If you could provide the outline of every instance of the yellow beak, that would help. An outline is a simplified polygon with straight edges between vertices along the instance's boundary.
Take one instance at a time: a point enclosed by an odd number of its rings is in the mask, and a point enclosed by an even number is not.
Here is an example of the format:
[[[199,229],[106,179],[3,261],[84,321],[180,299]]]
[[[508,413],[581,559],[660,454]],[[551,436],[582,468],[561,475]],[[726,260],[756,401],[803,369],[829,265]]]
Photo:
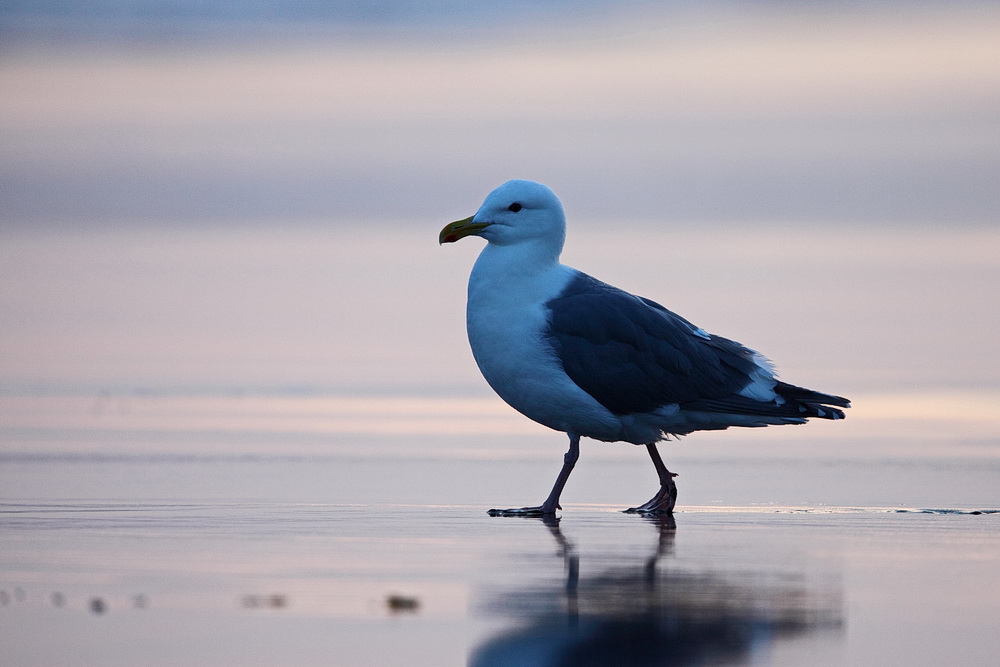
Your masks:
[[[450,223],[443,228],[439,234],[439,244],[452,243],[457,241],[467,236],[475,235],[490,225],[490,223],[479,223],[473,222],[474,215],[470,217]]]

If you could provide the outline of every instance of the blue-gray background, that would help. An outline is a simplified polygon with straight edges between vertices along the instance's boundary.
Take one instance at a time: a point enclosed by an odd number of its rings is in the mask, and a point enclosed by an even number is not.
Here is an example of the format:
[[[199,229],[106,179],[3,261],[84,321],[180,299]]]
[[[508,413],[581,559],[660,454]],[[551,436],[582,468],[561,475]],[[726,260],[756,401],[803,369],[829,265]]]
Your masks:
[[[0,2],[0,532],[0,663],[24,664],[310,664],[455,664],[529,618],[491,590],[561,605],[573,548],[581,554],[580,611],[597,576],[650,573],[649,556],[661,551],[663,573],[729,578],[754,606],[781,620],[752,583],[793,583],[783,601],[805,601],[796,588],[817,575],[843,600],[844,629],[771,644],[754,629],[754,664],[995,664],[999,591],[996,524],[997,488],[1000,463],[999,301],[1000,7],[996,2],[495,2],[491,3],[91,2]],[[657,479],[642,449],[588,441],[563,497],[562,547],[536,522],[490,520],[482,510],[538,502],[552,482],[566,438],[517,415],[491,393],[475,367],[464,336],[464,284],[481,239],[438,247],[440,226],[472,213],[492,187],[513,176],[546,181],[564,199],[570,219],[565,261],[773,357],[785,380],[853,398],[848,420],[791,427],[699,433],[662,447],[681,487],[676,542],[616,511],[650,497]],[[394,593],[418,599],[419,611],[395,615],[384,602]],[[480,603],[507,609],[500,617],[482,616]]]
[[[1000,153],[1000,52],[995,39],[1000,13],[995,3],[717,2],[375,2],[118,2],[4,2],[0,10],[3,163],[0,167],[0,206],[6,223],[27,220],[412,219],[469,206],[487,187],[511,176],[533,177],[554,185],[580,216],[715,222],[719,220],[977,224],[995,221]]]
[[[570,220],[566,261],[631,291],[654,298],[707,329],[742,341],[774,358],[788,380],[851,396],[868,391],[996,389],[1000,308],[987,291],[1000,279],[997,216],[1000,164],[1000,8],[994,3],[620,2],[384,3],[8,2],[0,6],[0,309],[0,383],[11,392],[205,389],[473,393],[489,397],[463,340],[464,282],[479,240],[438,249],[435,234],[443,223],[471,214],[490,188],[511,177],[532,178],[550,184],[565,201]]]

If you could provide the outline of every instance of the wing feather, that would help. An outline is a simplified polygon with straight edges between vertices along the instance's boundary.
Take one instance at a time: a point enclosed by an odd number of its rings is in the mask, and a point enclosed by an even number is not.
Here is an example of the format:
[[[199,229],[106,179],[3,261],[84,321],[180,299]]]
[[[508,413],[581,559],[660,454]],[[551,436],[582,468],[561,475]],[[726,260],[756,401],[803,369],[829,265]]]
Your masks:
[[[664,405],[721,399],[735,394],[751,381],[751,372],[758,370],[753,351],[731,340],[707,334],[683,318],[653,301],[635,296],[580,273],[559,296],[548,302],[550,341],[569,377],[579,386],[615,414],[630,414],[650,412]]]

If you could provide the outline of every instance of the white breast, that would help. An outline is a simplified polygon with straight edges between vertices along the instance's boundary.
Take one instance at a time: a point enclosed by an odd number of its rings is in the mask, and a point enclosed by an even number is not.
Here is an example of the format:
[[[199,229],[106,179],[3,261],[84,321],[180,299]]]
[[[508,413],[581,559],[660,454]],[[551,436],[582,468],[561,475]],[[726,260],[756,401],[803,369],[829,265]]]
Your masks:
[[[467,311],[467,326],[470,345],[479,368],[491,387],[510,405],[527,417],[554,429],[604,439],[616,438],[621,430],[621,421],[569,379],[554,354],[544,333],[548,321],[545,303],[559,294],[574,275],[574,270],[559,264],[540,264],[518,255],[516,248],[487,246],[481,254],[470,276]]]

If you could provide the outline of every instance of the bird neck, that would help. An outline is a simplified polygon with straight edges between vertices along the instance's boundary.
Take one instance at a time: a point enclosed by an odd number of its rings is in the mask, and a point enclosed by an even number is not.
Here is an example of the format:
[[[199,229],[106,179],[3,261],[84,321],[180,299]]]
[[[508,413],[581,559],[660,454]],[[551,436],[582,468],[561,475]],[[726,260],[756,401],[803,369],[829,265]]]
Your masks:
[[[558,255],[540,252],[538,248],[531,248],[527,243],[515,246],[496,246],[488,245],[483,249],[472,270],[469,283],[469,303],[506,311],[511,302],[524,303],[542,302],[558,294],[571,277],[572,270],[558,262]]]
[[[540,239],[505,245],[489,243],[482,250],[473,270],[490,274],[495,280],[508,281],[518,276],[528,277],[547,272],[559,264],[560,246]]]

